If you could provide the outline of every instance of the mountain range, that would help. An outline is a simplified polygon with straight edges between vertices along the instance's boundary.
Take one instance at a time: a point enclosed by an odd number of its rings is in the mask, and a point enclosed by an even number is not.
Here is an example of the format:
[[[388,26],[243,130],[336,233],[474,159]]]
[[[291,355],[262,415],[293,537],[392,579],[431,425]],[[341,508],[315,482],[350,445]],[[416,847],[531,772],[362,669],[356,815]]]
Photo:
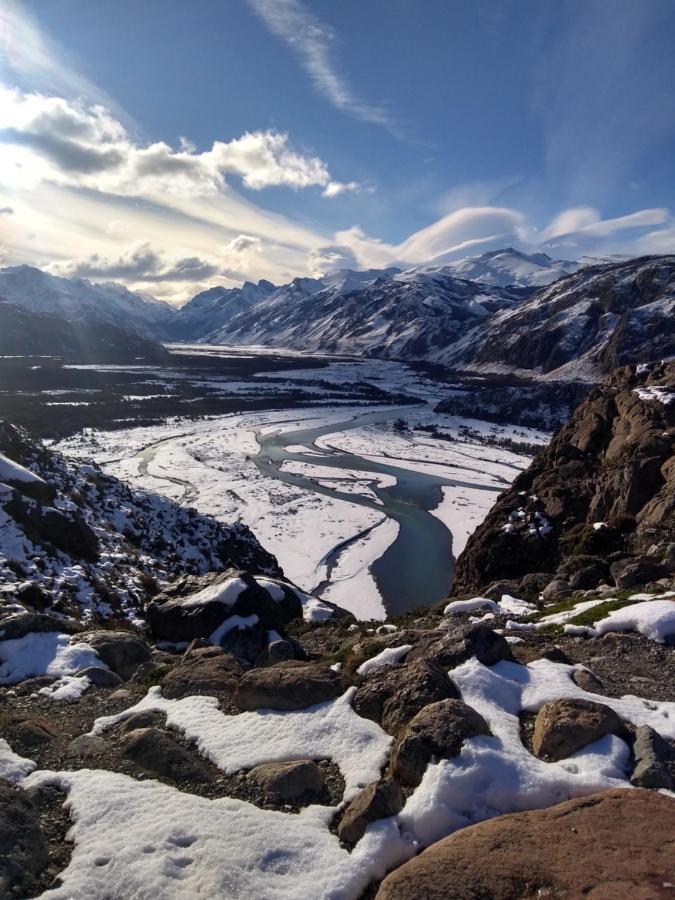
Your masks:
[[[147,340],[249,345],[427,362],[480,373],[513,373],[547,379],[596,381],[617,365],[672,355],[675,347],[675,256],[647,257],[634,260],[572,262],[506,248],[441,266],[421,266],[405,271],[395,268],[356,271],[347,269],[318,278],[300,277],[281,287],[264,280],[236,288],[214,287],[198,294],[178,309],[142,293],[134,293],[121,285],[58,277],[28,266],[0,269],[0,298],[29,314],[56,316],[70,323],[86,323],[92,345],[113,345],[112,356],[127,333]],[[1,352],[29,352],[24,345],[32,340],[26,327],[14,330],[17,340],[5,339]],[[148,355],[150,348],[144,347],[135,355]]]

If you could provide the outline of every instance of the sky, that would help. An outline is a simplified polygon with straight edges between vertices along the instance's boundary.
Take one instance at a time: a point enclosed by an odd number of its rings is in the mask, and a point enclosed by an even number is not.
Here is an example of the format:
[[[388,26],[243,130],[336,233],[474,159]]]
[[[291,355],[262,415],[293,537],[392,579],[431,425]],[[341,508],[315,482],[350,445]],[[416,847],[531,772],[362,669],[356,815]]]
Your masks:
[[[675,252],[675,3],[668,0],[221,0],[0,0],[0,265],[34,264],[54,274],[116,281],[176,304],[205,288],[267,278],[277,284],[338,269],[439,264],[507,245],[564,258]]]

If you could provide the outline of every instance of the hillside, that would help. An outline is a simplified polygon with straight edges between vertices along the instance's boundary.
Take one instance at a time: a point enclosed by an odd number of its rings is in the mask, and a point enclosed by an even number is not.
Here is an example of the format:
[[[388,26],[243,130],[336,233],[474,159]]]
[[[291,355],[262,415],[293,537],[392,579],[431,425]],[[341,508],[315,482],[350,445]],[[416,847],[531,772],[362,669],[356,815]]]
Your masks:
[[[0,268],[0,297],[30,313],[55,315],[68,321],[104,322],[150,339],[161,339],[175,313],[174,308],[147,295],[136,294],[120,284],[112,282],[97,284],[82,278],[65,278],[54,276],[30,265]]]
[[[594,389],[552,441],[499,499],[482,524],[470,538],[456,565],[454,591],[485,591],[492,582],[509,581],[516,592],[529,585],[529,592],[545,588],[549,582],[557,582],[560,594],[575,588],[594,588],[611,577],[621,588],[666,576],[674,560],[672,543],[675,532],[675,362],[661,365],[628,366],[618,370],[601,387]]]
[[[632,362],[646,362],[671,356],[675,351],[675,256],[641,258],[607,265],[589,266],[537,293],[515,310],[497,312],[485,325],[452,349],[447,358],[459,366],[482,371],[520,371],[561,379],[578,377],[596,381],[616,367]]]
[[[162,362],[168,355],[159,343],[102,320],[88,320],[72,321],[57,315],[31,312],[8,302],[0,302],[0,356],[32,356],[59,357],[69,362],[86,363],[113,363],[146,361],[151,362]]]

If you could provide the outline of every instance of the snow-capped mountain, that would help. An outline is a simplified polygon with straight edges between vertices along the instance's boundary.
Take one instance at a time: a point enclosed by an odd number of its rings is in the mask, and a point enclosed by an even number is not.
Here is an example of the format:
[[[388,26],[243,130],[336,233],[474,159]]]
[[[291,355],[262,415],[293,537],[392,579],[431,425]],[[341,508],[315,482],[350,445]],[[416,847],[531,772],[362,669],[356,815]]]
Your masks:
[[[318,351],[433,360],[469,330],[499,310],[512,308],[523,300],[523,289],[486,286],[438,272],[387,270],[383,273],[340,273],[340,277],[331,276],[328,285],[323,280],[297,279],[278,289],[252,308],[235,316],[220,328],[206,336],[205,340],[216,343],[258,344]]]
[[[437,268],[423,268],[422,271],[439,271],[481,283],[503,286],[512,285],[536,287],[547,285],[580,269],[580,262],[553,259],[546,253],[527,254],[510,247],[500,250],[486,252],[480,255],[466,258]]]
[[[675,256],[641,258],[607,265],[589,266],[537,293],[515,309],[499,311],[481,328],[469,333],[446,354],[445,361],[453,365],[486,371],[526,371],[558,378],[584,378],[595,380],[619,365],[671,357],[675,352]]]
[[[176,312],[173,307],[148,295],[135,293],[120,284],[111,282],[97,284],[82,278],[66,278],[55,276],[31,266],[21,266],[0,268],[0,297],[29,312],[56,315],[68,320],[104,321],[130,332],[157,339],[163,337]]]
[[[257,284],[247,281],[239,288],[214,287],[201,292],[195,296],[178,311],[171,325],[171,333],[179,340],[187,334],[191,339],[199,341],[223,326],[234,316],[245,311],[274,292],[277,288],[270,281],[260,280]]]

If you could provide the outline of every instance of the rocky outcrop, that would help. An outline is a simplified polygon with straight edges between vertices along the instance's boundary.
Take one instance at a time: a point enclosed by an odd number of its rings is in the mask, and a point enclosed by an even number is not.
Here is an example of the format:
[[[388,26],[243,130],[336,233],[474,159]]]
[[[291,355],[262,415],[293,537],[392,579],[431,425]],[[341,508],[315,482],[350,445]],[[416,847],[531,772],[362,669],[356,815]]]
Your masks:
[[[674,571],[671,543],[675,532],[675,363],[619,369],[602,387],[594,390],[552,442],[498,499],[492,510],[469,540],[457,563],[453,592],[476,591],[498,579],[519,580],[531,573],[549,572],[551,582],[560,570],[570,590],[572,580],[592,586],[596,579],[610,577],[623,587],[650,581]],[[576,570],[572,562],[577,557],[584,558]],[[612,564],[607,576],[607,560]]]
[[[239,649],[235,654],[252,662],[268,643],[267,636],[269,631],[280,631],[291,620],[302,617],[302,605],[296,593],[291,587],[276,581],[272,590],[257,582],[253,574],[236,569],[231,569],[221,574],[198,577],[185,577],[174,583],[147,606],[146,615],[153,635],[158,638],[175,642],[190,641],[197,638],[208,639],[233,652]]]
[[[6,517],[2,540],[11,550],[11,558],[0,549],[0,583],[4,586],[3,599],[13,604],[12,615],[59,617],[63,625],[51,629],[46,619],[34,621],[35,629],[70,631],[71,619],[63,620],[64,613],[76,620],[82,619],[83,603],[90,623],[141,617],[145,605],[169,584],[185,576],[221,572],[232,567],[279,578],[283,575],[274,557],[265,551],[245,525],[226,525],[152,493],[135,490],[91,464],[81,464],[64,457],[32,439],[25,430],[0,421],[0,489],[0,512]],[[2,472],[12,481],[10,485],[3,482]]]
[[[78,640],[91,646],[97,653],[101,660],[121,678],[125,680],[131,677],[141,665],[150,662],[151,655],[147,645],[143,640],[134,634],[127,632],[105,631],[86,632],[78,636]]]
[[[607,900],[621,897],[648,900],[668,897],[672,893],[675,822],[675,805],[671,798],[646,790],[613,790],[566,802],[542,811],[524,812],[501,816],[461,830],[436,844],[389,875],[382,883],[376,900],[448,900],[450,885],[452,900],[474,900],[479,897],[494,900],[515,900],[545,896],[554,899],[589,897]]]

